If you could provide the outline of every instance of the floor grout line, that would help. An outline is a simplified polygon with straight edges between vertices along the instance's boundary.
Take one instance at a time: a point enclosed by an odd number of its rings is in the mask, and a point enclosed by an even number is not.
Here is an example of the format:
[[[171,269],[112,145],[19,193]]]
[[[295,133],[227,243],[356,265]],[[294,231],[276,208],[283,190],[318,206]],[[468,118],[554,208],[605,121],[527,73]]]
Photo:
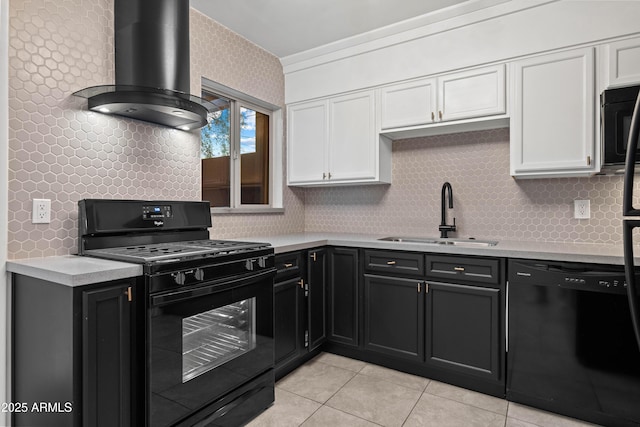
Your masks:
[[[414,411],[416,407],[426,392],[426,388],[428,387],[425,387],[425,390],[423,390],[418,398],[407,415],[402,422],[401,426],[404,426]],[[429,382],[431,381],[430,379]]]

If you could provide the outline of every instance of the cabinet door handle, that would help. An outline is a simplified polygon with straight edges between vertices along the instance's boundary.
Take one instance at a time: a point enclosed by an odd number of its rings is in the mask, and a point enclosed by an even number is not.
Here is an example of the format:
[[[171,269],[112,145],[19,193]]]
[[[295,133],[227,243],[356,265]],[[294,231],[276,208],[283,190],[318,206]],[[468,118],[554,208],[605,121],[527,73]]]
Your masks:
[[[322,179],[325,180],[326,178],[326,173],[323,172],[323,174]]]
[[[420,281],[417,285],[417,292],[420,293],[421,291],[421,285]]]
[[[440,111],[438,112],[439,116],[439,119],[442,120],[443,115],[442,111]]]
[[[317,257],[315,252],[311,254],[310,253],[310,257],[313,261],[317,261]]]
[[[391,265],[396,265],[396,261],[387,261],[387,265],[393,266]]]
[[[432,110],[431,115],[432,122],[433,121],[435,121],[435,114]]]
[[[331,178],[331,173],[329,172],[327,176],[330,181]]]
[[[591,164],[591,156],[587,156],[587,165],[590,166]]]
[[[131,302],[133,298],[132,295],[132,287],[128,287],[124,294],[127,295],[127,299],[130,303]]]
[[[304,282],[302,278],[298,283],[299,286],[303,289],[304,289]]]
[[[285,268],[289,268],[293,266],[293,264],[291,263],[285,263],[284,266]]]
[[[454,268],[455,271],[459,271],[461,272],[465,271],[465,268],[463,267],[457,267],[459,266],[455,267]]]

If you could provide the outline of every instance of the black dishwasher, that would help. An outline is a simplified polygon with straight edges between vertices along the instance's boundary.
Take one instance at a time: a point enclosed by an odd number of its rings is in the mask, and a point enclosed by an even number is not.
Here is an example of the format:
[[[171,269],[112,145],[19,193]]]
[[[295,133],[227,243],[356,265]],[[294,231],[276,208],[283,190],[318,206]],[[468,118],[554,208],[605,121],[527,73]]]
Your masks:
[[[521,260],[510,260],[508,267],[508,345],[507,368],[507,399],[513,401],[608,426],[640,426],[640,353],[634,335],[625,288],[624,267],[590,264]]]

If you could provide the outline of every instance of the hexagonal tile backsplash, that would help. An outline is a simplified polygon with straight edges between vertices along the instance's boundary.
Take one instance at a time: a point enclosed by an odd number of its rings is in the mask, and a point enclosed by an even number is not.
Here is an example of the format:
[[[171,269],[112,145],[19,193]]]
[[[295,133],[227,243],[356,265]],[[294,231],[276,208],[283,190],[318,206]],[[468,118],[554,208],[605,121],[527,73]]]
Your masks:
[[[621,212],[622,176],[599,176],[587,178],[571,178],[515,180],[509,174],[509,129],[499,129],[394,141],[393,145],[392,184],[383,186],[363,186],[356,190],[346,187],[307,189],[305,197],[305,230],[310,231],[332,231],[350,233],[356,232],[395,235],[439,236],[441,187],[445,181],[451,182],[453,190],[454,210],[447,209],[447,220],[450,225],[455,215],[458,232],[451,236],[514,240],[621,244]],[[573,219],[573,199],[591,199],[591,219],[583,220]]]

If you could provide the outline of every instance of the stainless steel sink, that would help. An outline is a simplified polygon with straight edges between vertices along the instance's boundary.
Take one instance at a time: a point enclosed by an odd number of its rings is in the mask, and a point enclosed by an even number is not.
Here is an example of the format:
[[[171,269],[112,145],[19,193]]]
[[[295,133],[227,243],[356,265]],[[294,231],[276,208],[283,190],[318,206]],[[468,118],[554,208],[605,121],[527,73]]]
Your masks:
[[[431,238],[409,237],[402,237],[393,236],[389,237],[381,238],[377,240],[383,241],[426,244],[441,245],[485,247],[494,246],[498,244],[498,241],[481,240],[471,239]]]

